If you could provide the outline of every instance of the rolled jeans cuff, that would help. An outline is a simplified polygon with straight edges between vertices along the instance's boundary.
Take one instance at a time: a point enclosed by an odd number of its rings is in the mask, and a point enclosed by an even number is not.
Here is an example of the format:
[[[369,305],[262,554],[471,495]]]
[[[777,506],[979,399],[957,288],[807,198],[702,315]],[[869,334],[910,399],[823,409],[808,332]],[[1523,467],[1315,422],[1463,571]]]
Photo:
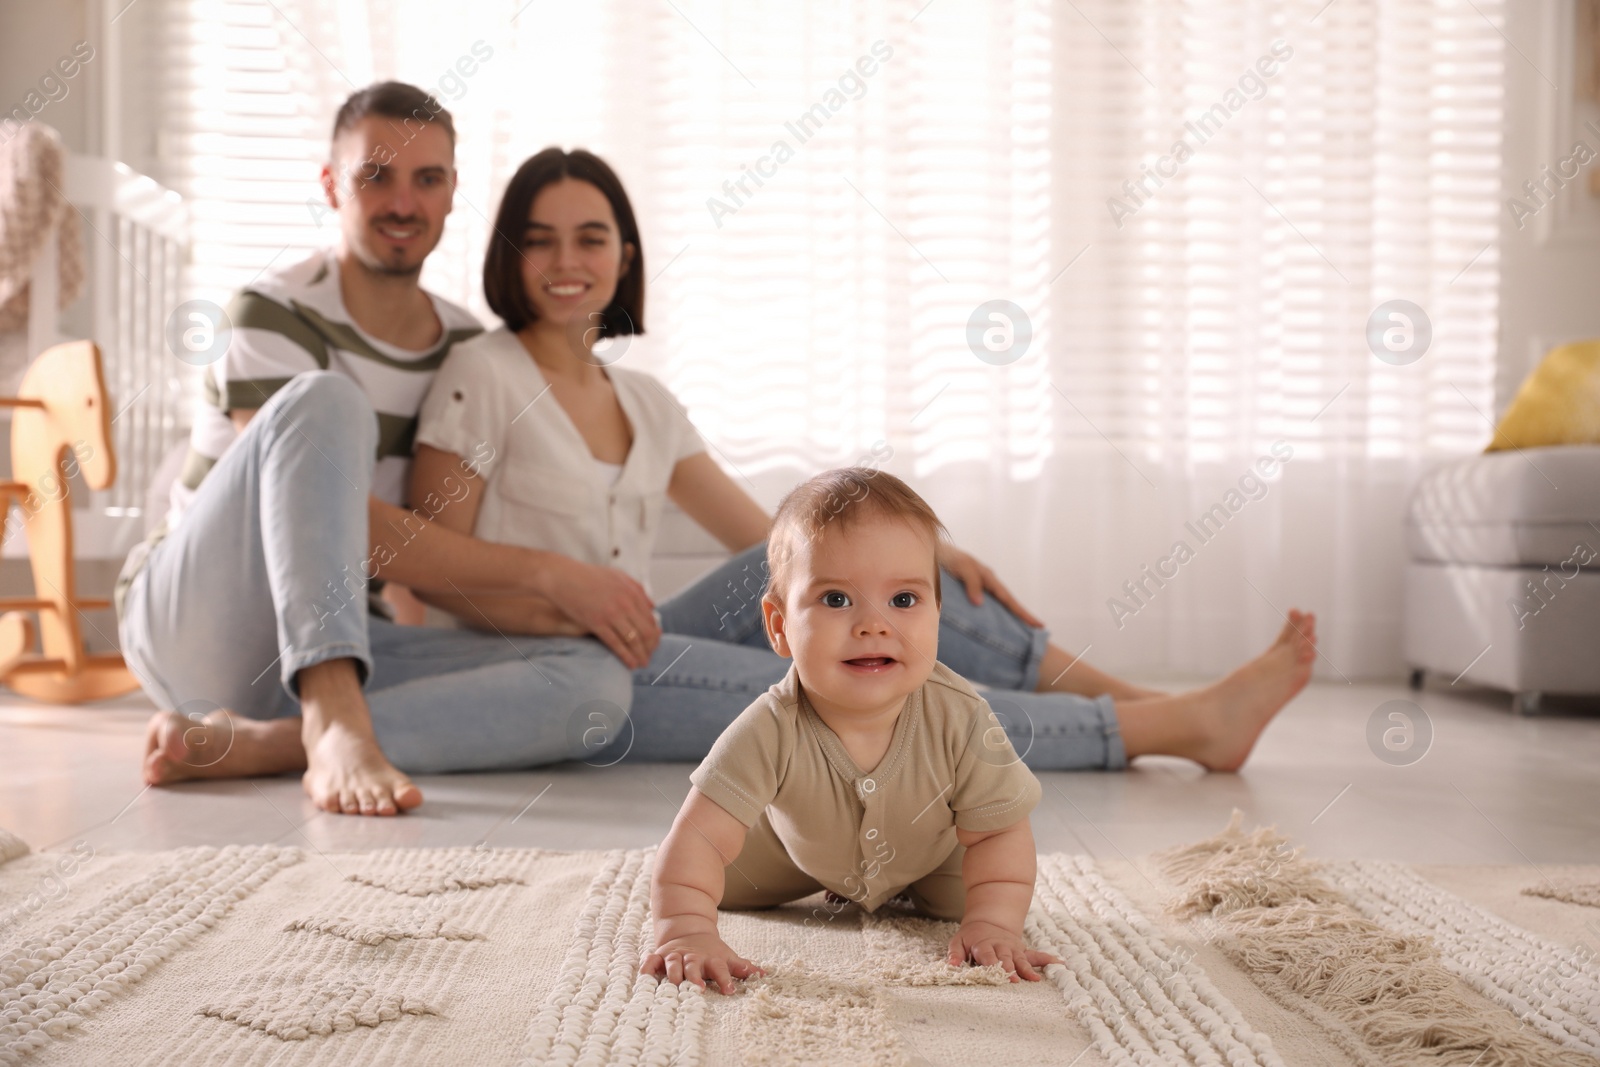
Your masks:
[[[1107,693],[1093,698],[1100,720],[1100,730],[1105,749],[1105,758],[1104,767],[1108,770],[1121,770],[1126,768],[1128,761],[1116,711],[1114,698]]]
[[[359,684],[364,688],[372,675],[373,661],[367,644],[342,641],[335,641],[304,650],[290,649],[283,654],[280,663],[280,681],[286,693],[294,699],[299,700],[297,676],[301,670],[333,660],[347,658],[356,661]]]
[[[1050,637],[1048,629],[1038,628],[1031,631],[1032,640],[1023,662],[1021,680],[1015,688],[1023,692],[1033,692],[1038,691],[1042,662]],[[1114,713],[1111,720],[1115,723]]]

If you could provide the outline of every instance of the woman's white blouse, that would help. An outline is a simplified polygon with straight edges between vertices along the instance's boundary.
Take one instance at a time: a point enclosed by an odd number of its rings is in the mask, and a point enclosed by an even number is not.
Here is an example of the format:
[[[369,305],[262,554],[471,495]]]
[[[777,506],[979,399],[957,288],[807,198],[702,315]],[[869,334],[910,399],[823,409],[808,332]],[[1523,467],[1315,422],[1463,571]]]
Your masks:
[[[502,327],[453,346],[421,407],[416,441],[456,455],[476,465],[487,483],[474,530],[477,537],[561,553],[587,563],[617,567],[647,586],[649,563],[668,485],[678,461],[705,450],[704,442],[675,397],[651,375],[614,366],[605,369],[632,430],[633,442],[621,469],[596,461],[575,424],[547,389],[548,383],[519,340]]]

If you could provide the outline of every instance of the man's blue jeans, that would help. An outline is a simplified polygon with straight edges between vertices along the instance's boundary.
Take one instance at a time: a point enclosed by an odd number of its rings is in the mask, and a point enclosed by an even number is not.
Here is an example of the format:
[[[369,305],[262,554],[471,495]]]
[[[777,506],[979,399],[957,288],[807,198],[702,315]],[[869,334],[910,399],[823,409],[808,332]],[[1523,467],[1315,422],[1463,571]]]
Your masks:
[[[377,436],[376,417],[363,391],[348,378],[326,372],[299,375],[273,395],[206,477],[183,520],[153,550],[126,593],[120,631],[125,658],[157,705],[185,713],[223,708],[257,720],[299,715],[295,676],[301,669],[339,657],[357,661],[378,741],[391,762],[408,773],[513,769],[584,756],[598,739],[592,709],[607,708],[606,723],[618,724],[631,699],[629,672],[600,642],[586,638],[501,636],[468,631],[399,626],[368,614],[363,569],[369,557],[368,500]],[[403,530],[390,540],[403,553]]]

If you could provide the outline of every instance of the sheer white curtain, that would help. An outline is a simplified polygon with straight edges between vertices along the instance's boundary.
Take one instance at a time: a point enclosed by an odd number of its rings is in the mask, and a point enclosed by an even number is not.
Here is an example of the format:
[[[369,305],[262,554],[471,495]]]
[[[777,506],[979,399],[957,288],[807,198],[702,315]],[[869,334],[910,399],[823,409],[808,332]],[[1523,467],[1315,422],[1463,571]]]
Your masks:
[[[1402,498],[1411,479],[1431,460],[1482,446],[1492,411],[1503,46],[1499,0],[1343,0],[1298,4],[1109,0],[857,4],[688,0],[570,5],[343,0],[145,0],[150,62],[163,63],[161,138],[164,177],[196,200],[195,288],[217,298],[272,260],[333,238],[333,223],[308,202],[332,111],[352,87],[395,76],[434,88],[456,116],[461,182],[455,214],[424,281],[485,314],[477,281],[490,217],[510,171],[545,144],[588,147],[612,161],[627,184],[644,227],[649,329],[624,358],[670,382],[724,462],[768,505],[803,472],[879,456],[928,495],[963,544],[992,564],[1069,646],[1109,668],[1216,672],[1262,646],[1291,604],[1319,611],[1327,678],[1355,678],[1397,670]],[[1425,356],[1404,366],[1377,360],[1368,342],[1368,315],[1395,298],[1421,307],[1433,334]]]
[[[1419,471],[1437,458],[1482,447],[1488,437],[1497,325],[1497,208],[1503,75],[1498,4],[1406,2],[1223,5],[1154,1],[1071,5],[1058,16],[1054,139],[1056,264],[1073,263],[1051,288],[1057,334],[1050,361],[1064,423],[1061,450],[1023,514],[1031,518],[1033,577],[1070,609],[1064,632],[1092,642],[1105,660],[1215,670],[1267,639],[1290,604],[1318,610],[1325,654],[1318,671],[1333,680],[1397,671],[1404,492]],[[1393,298],[1419,304],[1431,322],[1432,342],[1421,360],[1401,367],[1377,360],[1366,339],[1369,314]],[[1105,600],[1182,542],[1195,553],[1163,587],[1150,580],[1115,622]],[[1226,495],[1279,440],[1294,453],[1259,500]],[[1218,535],[1190,532],[1203,512],[1245,498]]]

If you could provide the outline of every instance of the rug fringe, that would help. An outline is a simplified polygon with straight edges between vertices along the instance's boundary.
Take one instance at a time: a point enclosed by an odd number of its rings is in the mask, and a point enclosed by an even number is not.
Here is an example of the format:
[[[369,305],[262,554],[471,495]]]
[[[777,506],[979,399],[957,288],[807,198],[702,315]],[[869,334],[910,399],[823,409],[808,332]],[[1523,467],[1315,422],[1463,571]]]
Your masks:
[[[1242,811],[1235,810],[1225,830],[1211,838],[1157,855],[1164,872],[1183,888],[1170,910],[1210,926],[1221,949],[1253,977],[1267,975],[1348,1025],[1378,1057],[1390,1062],[1421,1061],[1470,1067],[1593,1067],[1598,1061],[1582,1053],[1557,1046],[1520,1026],[1515,1016],[1472,994],[1443,964],[1431,938],[1399,934],[1363,917],[1343,894],[1320,876],[1321,866],[1307,859],[1271,826],[1244,832]]]

